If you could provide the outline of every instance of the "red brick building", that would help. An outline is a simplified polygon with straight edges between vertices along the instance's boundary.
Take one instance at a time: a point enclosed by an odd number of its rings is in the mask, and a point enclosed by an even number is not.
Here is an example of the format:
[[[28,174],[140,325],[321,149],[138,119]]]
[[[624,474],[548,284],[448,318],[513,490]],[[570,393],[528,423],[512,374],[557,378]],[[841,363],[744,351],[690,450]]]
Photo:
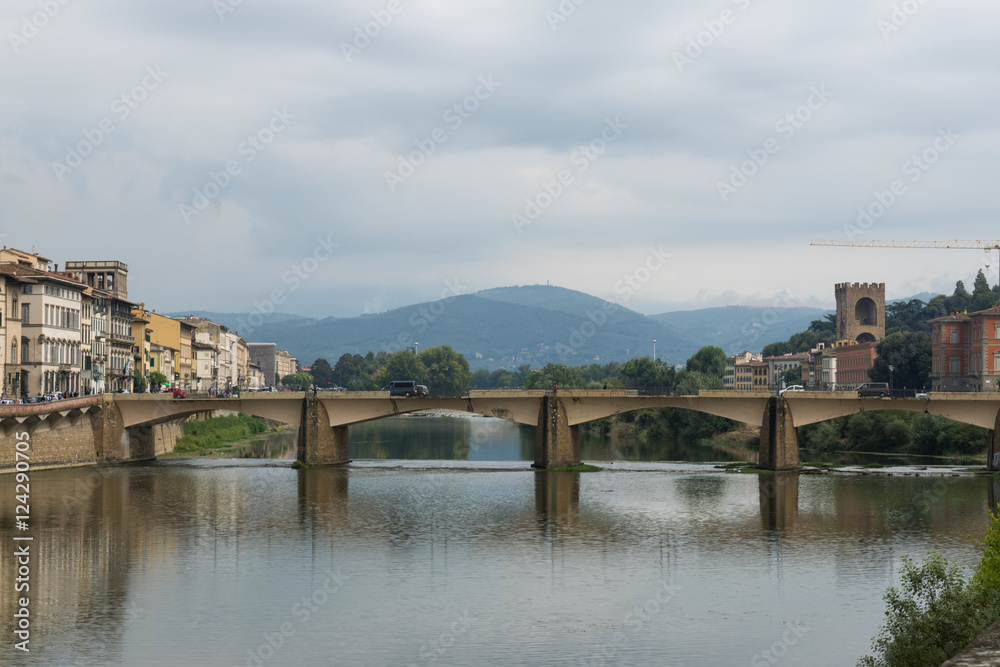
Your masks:
[[[874,365],[875,354],[875,343],[867,343],[838,347],[833,351],[836,358],[836,385],[839,390],[850,390],[870,380],[868,372]]]
[[[932,329],[932,367],[930,376],[933,391],[996,391],[1000,377],[1000,305],[989,309],[972,313],[955,314],[930,321]]]

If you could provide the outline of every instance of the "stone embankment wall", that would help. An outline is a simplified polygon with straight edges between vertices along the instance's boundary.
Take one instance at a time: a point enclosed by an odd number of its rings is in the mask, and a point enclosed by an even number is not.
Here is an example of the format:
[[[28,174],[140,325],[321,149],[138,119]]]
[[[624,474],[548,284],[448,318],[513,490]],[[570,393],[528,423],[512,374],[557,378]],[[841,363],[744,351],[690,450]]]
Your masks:
[[[15,447],[19,434],[27,433],[30,446],[28,453],[31,469],[79,466],[115,462],[148,460],[173,451],[177,440],[183,433],[183,418],[169,422],[126,429],[122,424],[121,416],[114,403],[102,396],[90,396],[51,403],[0,406],[0,473],[13,471],[16,463]]]

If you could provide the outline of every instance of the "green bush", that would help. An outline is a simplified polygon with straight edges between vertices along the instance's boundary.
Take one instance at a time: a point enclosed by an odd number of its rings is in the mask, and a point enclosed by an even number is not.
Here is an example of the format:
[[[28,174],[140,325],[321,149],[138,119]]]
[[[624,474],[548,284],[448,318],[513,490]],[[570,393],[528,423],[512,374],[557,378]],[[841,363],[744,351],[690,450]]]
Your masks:
[[[969,424],[954,422],[949,422],[940,429],[937,441],[938,453],[974,454],[982,452],[987,446],[987,429]]]
[[[184,436],[177,441],[174,451],[191,451],[216,447],[222,443],[245,439],[269,430],[267,424],[261,419],[240,413],[236,415],[227,415],[206,420],[190,421],[184,423]]]
[[[1000,520],[994,515],[983,541],[984,555],[972,579],[967,581],[958,566],[951,565],[939,554],[930,554],[921,565],[903,555],[901,588],[891,587],[884,597],[887,605],[886,622],[872,644],[874,656],[866,656],[857,663],[862,667],[935,667],[961,651],[1000,615]]]
[[[835,452],[843,449],[843,442],[840,436],[840,432],[833,423],[827,421],[816,424],[803,427],[803,440],[809,450],[816,453]]]

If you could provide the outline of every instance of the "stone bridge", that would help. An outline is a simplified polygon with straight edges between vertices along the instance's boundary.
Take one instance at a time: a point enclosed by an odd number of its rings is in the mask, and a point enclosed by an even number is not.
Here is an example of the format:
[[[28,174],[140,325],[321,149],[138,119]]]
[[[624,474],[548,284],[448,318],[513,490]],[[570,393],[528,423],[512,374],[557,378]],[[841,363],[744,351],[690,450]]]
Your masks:
[[[779,470],[799,467],[797,427],[869,410],[904,410],[937,415],[990,429],[988,467],[995,471],[1000,465],[995,433],[1000,429],[1000,393],[933,393],[926,399],[859,399],[849,392],[794,392],[778,397],[766,392],[704,391],[697,396],[642,396],[623,390],[565,390],[561,391],[487,390],[454,397],[391,397],[385,392],[255,393],[232,399],[176,399],[164,394],[119,394],[87,397],[54,403],[0,406],[0,471],[13,467],[15,433],[44,434],[63,430],[75,434],[56,441],[55,449],[76,446],[84,448],[75,457],[49,453],[51,465],[152,459],[173,446],[163,441],[176,438],[179,423],[190,415],[218,410],[231,410],[299,426],[298,459],[311,464],[348,464],[348,425],[428,409],[448,409],[501,418],[536,427],[535,467],[545,468],[580,463],[579,424],[641,409],[670,407],[694,410],[732,419],[761,428],[759,466]]]

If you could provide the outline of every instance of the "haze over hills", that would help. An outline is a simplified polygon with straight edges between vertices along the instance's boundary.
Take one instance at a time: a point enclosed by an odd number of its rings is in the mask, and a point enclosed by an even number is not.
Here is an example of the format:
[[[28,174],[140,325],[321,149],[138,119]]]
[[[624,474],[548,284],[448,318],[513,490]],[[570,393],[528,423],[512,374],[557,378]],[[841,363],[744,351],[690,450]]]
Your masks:
[[[468,358],[471,368],[513,368],[524,363],[536,368],[551,362],[575,365],[619,361],[650,354],[656,339],[656,357],[669,363],[682,364],[703,345],[719,345],[730,355],[745,349],[757,351],[770,342],[782,341],[829,311],[805,307],[763,309],[759,307],[732,306],[647,316],[582,292],[546,285],[496,288],[358,317],[314,319],[285,314],[232,314],[198,311],[191,313],[225,325],[250,341],[271,341],[288,350],[306,365],[323,356],[333,365],[343,353],[391,352],[416,345],[421,349],[448,344]]]

